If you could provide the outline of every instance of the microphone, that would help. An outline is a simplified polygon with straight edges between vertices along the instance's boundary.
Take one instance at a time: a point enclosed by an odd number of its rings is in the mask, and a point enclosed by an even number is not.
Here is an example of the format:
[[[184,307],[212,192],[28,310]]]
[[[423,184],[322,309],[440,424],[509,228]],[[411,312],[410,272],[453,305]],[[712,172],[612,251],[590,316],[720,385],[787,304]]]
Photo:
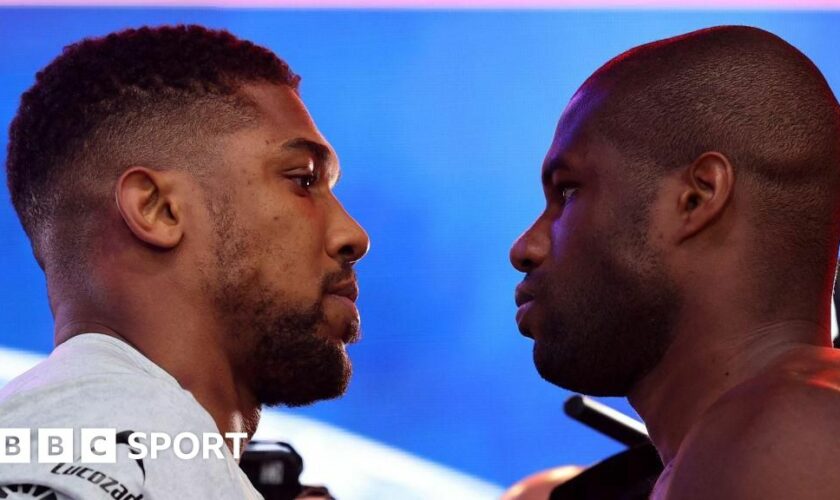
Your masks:
[[[650,442],[648,433],[644,424],[608,406],[581,395],[574,395],[567,400],[564,405],[564,411],[568,416],[609,437],[631,448]]]

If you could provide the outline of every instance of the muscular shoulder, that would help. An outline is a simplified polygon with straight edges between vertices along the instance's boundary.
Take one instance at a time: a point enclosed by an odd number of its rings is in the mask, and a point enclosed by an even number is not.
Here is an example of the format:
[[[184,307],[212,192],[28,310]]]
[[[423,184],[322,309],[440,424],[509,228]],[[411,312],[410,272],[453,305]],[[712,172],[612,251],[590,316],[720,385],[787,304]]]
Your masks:
[[[695,426],[686,438],[675,461],[668,496],[672,500],[717,498],[722,499],[823,499],[836,498],[840,487],[840,477],[835,472],[835,465],[840,459],[840,362],[833,351],[820,355],[795,358],[777,366],[772,370],[732,390],[718,401]]]

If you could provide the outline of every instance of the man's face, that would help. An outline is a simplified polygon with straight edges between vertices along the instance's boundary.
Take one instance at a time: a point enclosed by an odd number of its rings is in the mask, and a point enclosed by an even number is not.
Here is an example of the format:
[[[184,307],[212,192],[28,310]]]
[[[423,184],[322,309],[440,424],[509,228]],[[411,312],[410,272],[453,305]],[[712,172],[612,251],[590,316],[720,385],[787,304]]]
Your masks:
[[[624,395],[658,363],[669,343],[674,315],[680,303],[676,288],[666,274],[662,256],[650,242],[649,235],[657,233],[650,225],[649,209],[654,194],[633,179],[639,176],[629,171],[629,162],[614,147],[590,131],[587,123],[592,104],[581,91],[572,101],[560,120],[553,142],[544,162],[542,176],[547,207],[532,226],[515,243],[511,251],[511,260],[515,268],[527,274],[516,292],[517,322],[522,333],[534,339],[534,362],[541,376],[552,383],[574,391],[597,395]]]
[[[352,369],[344,345],[358,339],[359,317],[355,304],[357,288],[352,265],[366,254],[370,242],[364,230],[347,214],[331,190],[339,178],[338,160],[326,140],[322,137],[296,93],[284,85],[248,85],[242,90],[258,104],[260,118],[258,124],[224,137],[219,145],[223,159],[219,174],[208,179],[209,210],[214,229],[205,282],[224,330],[224,341],[237,374],[262,404],[296,406],[341,395],[347,386]]]

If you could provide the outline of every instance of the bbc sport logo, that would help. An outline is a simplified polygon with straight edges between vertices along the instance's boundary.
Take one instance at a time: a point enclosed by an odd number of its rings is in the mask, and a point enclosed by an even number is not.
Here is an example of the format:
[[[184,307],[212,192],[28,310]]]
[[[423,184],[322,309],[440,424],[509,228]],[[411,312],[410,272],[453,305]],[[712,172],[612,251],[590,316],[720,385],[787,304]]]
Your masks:
[[[117,463],[117,445],[123,443],[129,445],[128,458],[141,460],[146,459],[157,459],[160,454],[171,450],[177,458],[185,460],[201,458],[206,459],[215,458],[224,460],[225,437],[231,441],[233,458],[238,460],[242,452],[242,443],[247,437],[247,433],[229,432],[224,434],[183,432],[173,435],[161,432],[140,432],[128,431],[126,440],[118,439],[117,430],[112,428],[41,428],[37,429],[21,428],[0,428],[0,464],[23,463],[31,463],[33,459],[39,463],[53,464],[72,462],[89,464]],[[74,445],[77,441],[79,445],[80,458],[74,457]],[[32,450],[33,436],[36,437],[36,450]],[[34,458],[33,451],[37,452]]]

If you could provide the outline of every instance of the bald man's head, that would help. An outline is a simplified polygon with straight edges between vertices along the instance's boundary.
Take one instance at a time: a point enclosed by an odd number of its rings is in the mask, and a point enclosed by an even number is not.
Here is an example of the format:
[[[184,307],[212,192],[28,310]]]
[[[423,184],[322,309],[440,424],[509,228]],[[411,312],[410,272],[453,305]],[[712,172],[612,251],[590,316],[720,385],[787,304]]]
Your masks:
[[[748,27],[719,27],[639,46],[609,61],[584,83],[563,114],[541,172],[547,207],[530,229],[522,235],[511,250],[511,263],[527,275],[517,291],[519,329],[535,339],[534,362],[543,378],[571,390],[598,395],[624,395],[661,361],[687,314],[707,314],[728,319],[733,310],[765,321],[781,316],[818,320],[826,311],[840,232],[840,118],[836,99],[818,69],[798,50],[770,33]]]
[[[804,54],[777,36],[754,27],[728,26],[706,29],[636,47],[612,59],[593,74],[577,93],[591,104],[587,128],[616,146],[637,170],[640,192],[652,195],[654,181],[667,172],[690,164],[706,151],[720,152],[732,162],[740,188],[754,191],[749,209],[756,225],[767,238],[760,242],[772,255],[771,261],[796,262],[795,269],[769,264],[767,270],[783,280],[789,270],[801,276],[804,266],[818,275],[837,250],[840,198],[840,110],[836,99],[820,71]]]

